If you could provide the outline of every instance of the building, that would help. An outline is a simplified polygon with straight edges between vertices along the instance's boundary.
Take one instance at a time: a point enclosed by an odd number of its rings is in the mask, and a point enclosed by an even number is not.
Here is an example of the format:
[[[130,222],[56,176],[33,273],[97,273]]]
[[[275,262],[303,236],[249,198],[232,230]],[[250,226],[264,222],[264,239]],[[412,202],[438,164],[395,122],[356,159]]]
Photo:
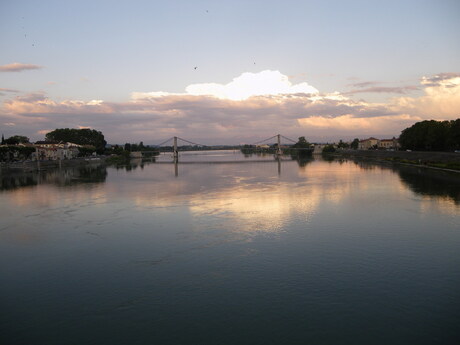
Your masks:
[[[36,150],[34,160],[59,160],[72,159],[78,157],[79,153],[79,149],[80,145],[64,142],[40,141],[35,143]]]
[[[314,144],[314,147],[313,154],[322,154],[322,152],[324,148],[325,147],[329,145],[330,144]]]
[[[379,140],[375,138],[371,137],[370,138],[362,140],[359,141],[358,148],[360,150],[367,150],[375,148],[377,148]]]
[[[397,139],[395,138],[391,138],[393,139],[383,139],[379,141],[378,146],[379,149],[384,149],[389,150],[394,149],[394,150],[399,148],[399,144]]]
[[[391,139],[378,139],[371,137],[371,138],[360,140],[358,145],[358,149],[361,150],[379,149],[384,150],[395,150],[399,148],[399,144],[398,140],[394,137]]]

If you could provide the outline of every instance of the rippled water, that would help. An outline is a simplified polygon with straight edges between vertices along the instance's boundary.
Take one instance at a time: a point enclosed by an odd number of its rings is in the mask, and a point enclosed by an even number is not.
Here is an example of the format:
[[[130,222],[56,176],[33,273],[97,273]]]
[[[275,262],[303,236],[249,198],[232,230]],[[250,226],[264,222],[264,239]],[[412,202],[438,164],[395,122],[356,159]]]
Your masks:
[[[96,166],[42,172],[35,175],[2,176],[0,195],[0,339],[2,344],[452,344],[459,343],[460,303],[460,181],[459,175],[404,167],[387,167],[349,161],[327,161],[316,159],[299,162],[286,157],[278,163],[272,156],[243,156],[236,152],[183,153],[178,165],[171,164],[169,155],[162,156],[154,163],[139,163],[119,168]]]

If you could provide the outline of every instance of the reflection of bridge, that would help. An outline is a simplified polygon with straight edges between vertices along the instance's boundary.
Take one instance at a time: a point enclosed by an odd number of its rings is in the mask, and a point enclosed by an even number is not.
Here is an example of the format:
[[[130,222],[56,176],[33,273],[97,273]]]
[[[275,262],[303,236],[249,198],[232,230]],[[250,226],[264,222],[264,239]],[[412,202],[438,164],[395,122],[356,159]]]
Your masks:
[[[178,162],[179,158],[179,153],[180,149],[185,150],[204,150],[208,147],[210,149],[216,145],[205,145],[197,143],[191,142],[191,141],[174,136],[174,137],[168,139],[157,145],[152,145],[155,147],[161,152],[172,152],[174,162]],[[276,141],[272,146],[275,150],[274,154],[276,158],[282,156],[282,151],[281,138],[289,142],[291,147],[296,141],[286,137],[280,134],[277,134],[269,138],[247,145],[243,146],[248,149],[255,148],[260,148],[268,145],[267,144],[276,139]],[[179,140],[187,144],[182,146],[177,145]],[[296,148],[299,150],[306,150],[310,151],[310,149],[303,148]]]

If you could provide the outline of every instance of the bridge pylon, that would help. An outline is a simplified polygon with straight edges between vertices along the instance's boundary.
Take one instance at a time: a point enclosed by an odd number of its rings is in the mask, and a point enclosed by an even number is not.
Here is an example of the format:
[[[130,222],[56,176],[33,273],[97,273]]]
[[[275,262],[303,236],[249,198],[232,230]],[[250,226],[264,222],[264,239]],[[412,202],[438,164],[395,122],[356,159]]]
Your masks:
[[[281,146],[281,137],[280,139],[281,135],[279,133],[277,136],[277,146],[278,146],[275,154],[276,156],[280,156],[282,155]]]
[[[173,156],[174,162],[178,162],[179,154],[178,155],[177,139],[179,139],[175,136],[174,135],[173,142]]]

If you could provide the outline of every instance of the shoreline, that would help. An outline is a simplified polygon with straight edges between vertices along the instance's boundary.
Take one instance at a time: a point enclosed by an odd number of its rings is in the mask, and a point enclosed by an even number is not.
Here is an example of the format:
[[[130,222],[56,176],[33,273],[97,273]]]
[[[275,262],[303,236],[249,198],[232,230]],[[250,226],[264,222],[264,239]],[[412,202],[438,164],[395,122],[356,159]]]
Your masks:
[[[395,165],[408,166],[456,173],[460,173],[460,153],[448,152],[410,151],[390,151],[368,150],[353,150],[348,149],[344,150],[339,150],[333,153],[323,154],[326,156],[338,158],[348,158],[388,165]],[[101,155],[96,157],[82,157],[70,160],[36,161],[30,161],[6,163],[0,163],[0,175],[5,174],[25,173],[36,172],[64,167],[72,167],[83,166],[91,164],[106,164],[107,157]],[[454,169],[449,167],[454,165]]]
[[[29,161],[6,163],[0,163],[0,175],[4,174],[32,172],[36,172],[43,171],[49,169],[54,169],[62,167],[74,167],[87,165],[97,163],[105,163],[106,157],[101,157],[84,157],[73,159],[65,160],[33,161]]]
[[[422,168],[459,173],[460,173],[460,153],[448,152],[409,151],[396,151],[362,150],[340,150],[330,154],[330,156],[348,158],[355,158],[363,160],[367,160],[379,163],[401,165]],[[450,168],[452,166],[455,168]]]

